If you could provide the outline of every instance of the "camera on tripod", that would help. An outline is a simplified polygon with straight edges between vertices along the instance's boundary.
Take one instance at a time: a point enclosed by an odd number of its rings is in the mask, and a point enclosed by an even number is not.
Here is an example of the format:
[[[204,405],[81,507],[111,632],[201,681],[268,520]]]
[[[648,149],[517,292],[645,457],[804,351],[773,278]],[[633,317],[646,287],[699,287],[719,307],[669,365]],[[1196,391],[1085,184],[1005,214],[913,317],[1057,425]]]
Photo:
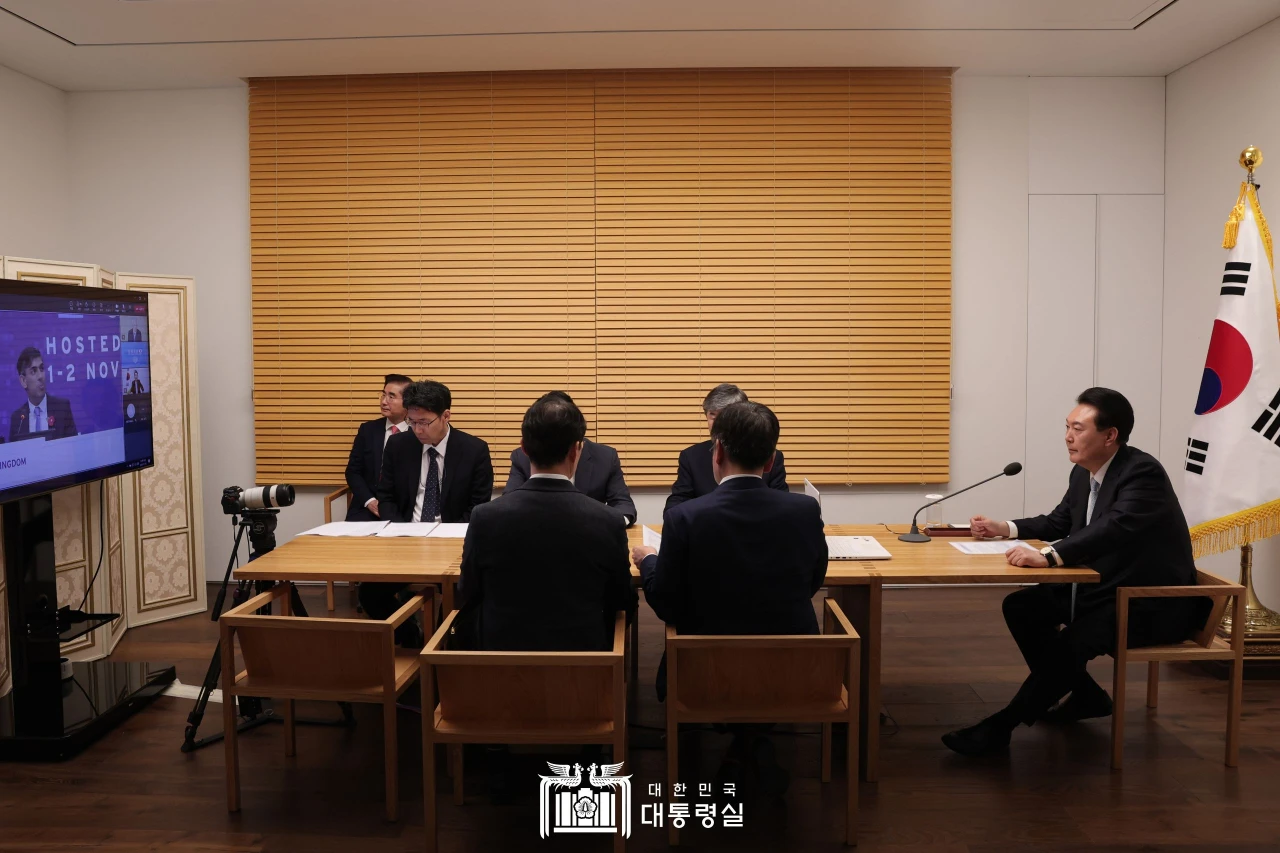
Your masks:
[[[247,489],[237,486],[226,487],[223,491],[221,502],[224,513],[229,515],[242,514],[249,511],[291,506],[295,500],[295,491],[293,486],[288,484],[276,484],[278,485],[256,486]]]

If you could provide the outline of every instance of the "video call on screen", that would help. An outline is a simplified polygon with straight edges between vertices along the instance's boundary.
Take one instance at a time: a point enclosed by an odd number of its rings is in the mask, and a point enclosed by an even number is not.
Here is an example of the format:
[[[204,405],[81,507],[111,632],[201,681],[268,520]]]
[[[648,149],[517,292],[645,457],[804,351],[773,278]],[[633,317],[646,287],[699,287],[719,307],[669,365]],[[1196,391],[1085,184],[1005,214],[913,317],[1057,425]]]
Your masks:
[[[101,292],[82,298],[0,292],[0,493],[48,480],[67,485],[103,476],[152,465],[151,392],[147,306],[144,294]]]

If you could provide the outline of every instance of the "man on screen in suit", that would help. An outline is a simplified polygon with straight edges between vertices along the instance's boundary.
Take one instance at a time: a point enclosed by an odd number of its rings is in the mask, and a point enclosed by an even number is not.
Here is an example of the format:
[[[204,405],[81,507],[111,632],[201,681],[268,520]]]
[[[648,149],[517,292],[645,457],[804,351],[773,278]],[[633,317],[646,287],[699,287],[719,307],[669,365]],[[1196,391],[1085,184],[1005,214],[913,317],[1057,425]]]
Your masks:
[[[1125,397],[1114,390],[1094,387],[1082,392],[1066,421],[1066,445],[1073,467],[1064,499],[1050,514],[1005,522],[978,516],[970,520],[973,536],[1039,539],[1055,543],[1038,551],[1016,546],[1005,555],[1010,565],[1034,567],[1089,566],[1102,576],[1098,584],[1041,584],[1016,591],[1004,599],[1004,618],[1031,671],[1008,707],[970,727],[943,735],[945,745],[963,755],[978,755],[1006,747],[1017,724],[1064,723],[1111,714],[1111,697],[1087,673],[1087,662],[1096,656],[1114,653],[1116,640],[1116,589],[1123,586],[1196,585],[1196,573],[1188,527],[1167,474],[1156,458],[1127,444],[1134,422],[1134,411]],[[1130,605],[1128,645],[1134,647],[1180,642],[1190,636],[1207,615],[1207,599],[1137,599]]]
[[[41,353],[34,347],[27,347],[20,354],[17,361],[17,369],[20,384],[26,392],[27,402],[13,412],[10,419],[10,441],[42,435],[48,440],[78,435],[69,400],[46,394],[47,372]]]
[[[637,511],[626,484],[617,451],[608,445],[597,444],[583,437],[582,449],[572,481],[578,491],[620,513],[628,528],[636,521]],[[511,469],[502,495],[511,493],[529,480],[531,468],[529,456],[521,445],[511,452]],[[573,400],[563,391],[548,392],[547,397],[557,397],[573,406]]]
[[[448,523],[469,522],[474,507],[492,500],[493,473],[488,444],[483,440],[450,426],[451,393],[447,387],[435,380],[409,383],[402,395],[411,432],[394,435],[386,443],[377,493],[380,517],[391,522],[442,521]],[[359,595],[362,606],[372,619],[386,619],[396,610],[396,595],[405,584],[361,583]],[[411,619],[396,633],[403,646],[421,647],[421,629]]]
[[[717,483],[712,471],[711,456],[713,441],[709,439],[686,448],[679,456],[677,479],[665,504],[664,512],[684,502],[710,493],[716,489]],[[748,401],[747,395],[735,385],[723,382],[706,395],[702,405],[709,429],[713,429],[718,414],[726,407],[736,403]],[[772,467],[764,473],[765,484],[770,488],[782,491],[788,491],[783,453],[777,450]]]
[[[811,600],[824,583],[829,555],[818,503],[807,496],[769,487],[766,479],[774,464],[780,428],[775,414],[761,403],[739,402],[724,406],[712,424],[711,462],[716,488],[711,493],[669,508],[664,516],[661,552],[646,546],[633,548],[632,557],[641,572],[645,598],[658,617],[684,634],[815,634],[819,631]],[[762,787],[779,795],[787,788],[786,774],[776,764],[772,745],[757,728],[737,729],[725,764],[738,764],[743,759],[758,765]],[[658,698],[665,699],[665,656],[658,670]]]
[[[385,444],[394,435],[408,431],[403,395],[405,389],[413,380],[404,374],[393,373],[385,376],[380,399],[381,417],[361,424],[354,439],[345,473],[345,479],[352,496],[346,516],[346,521],[374,521],[380,518],[379,506],[375,491],[378,486]]]
[[[501,500],[474,509],[464,545],[458,594],[474,645],[487,650],[522,650],[591,651],[612,648],[614,615],[619,611],[633,611],[638,598],[631,584],[626,533],[617,513],[576,488],[573,480],[581,459],[586,423],[581,411],[565,395],[550,392],[535,402],[523,416],[521,447],[532,469],[527,481],[507,491]]]

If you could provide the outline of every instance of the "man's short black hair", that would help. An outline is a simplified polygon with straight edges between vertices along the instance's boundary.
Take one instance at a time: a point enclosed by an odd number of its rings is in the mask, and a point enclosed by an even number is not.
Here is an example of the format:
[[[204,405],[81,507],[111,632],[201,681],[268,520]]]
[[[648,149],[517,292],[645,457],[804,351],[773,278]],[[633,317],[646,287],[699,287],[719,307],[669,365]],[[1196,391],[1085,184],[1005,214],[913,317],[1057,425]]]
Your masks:
[[[749,401],[730,404],[720,411],[711,428],[711,437],[721,443],[730,461],[744,469],[761,469],[773,458],[780,432],[780,425],[774,413],[766,405]]]
[[[567,392],[560,390],[553,390],[544,395],[543,399],[548,398],[556,398],[561,399],[571,404],[574,402]]]
[[[551,467],[564,461],[573,446],[585,438],[586,428],[585,419],[578,407],[561,392],[551,392],[538,399],[525,413],[521,427],[523,448],[533,464],[541,468]]]
[[[441,383],[429,380],[409,383],[402,395],[403,403],[406,408],[419,408],[430,412],[436,415],[441,415],[451,408],[451,394],[449,389]]]
[[[410,384],[414,381],[409,376],[397,373],[389,373],[384,378],[384,387],[389,384]]]
[[[1127,443],[1135,421],[1134,411],[1130,403],[1124,395],[1117,391],[1101,387],[1088,388],[1078,396],[1077,403],[1091,406],[1096,410],[1095,425],[1098,431],[1106,431],[1113,427],[1118,430],[1118,443],[1123,445]]]
[[[27,346],[20,354],[17,360],[17,372],[20,374],[24,373],[36,359],[42,359],[42,353],[35,347]]]

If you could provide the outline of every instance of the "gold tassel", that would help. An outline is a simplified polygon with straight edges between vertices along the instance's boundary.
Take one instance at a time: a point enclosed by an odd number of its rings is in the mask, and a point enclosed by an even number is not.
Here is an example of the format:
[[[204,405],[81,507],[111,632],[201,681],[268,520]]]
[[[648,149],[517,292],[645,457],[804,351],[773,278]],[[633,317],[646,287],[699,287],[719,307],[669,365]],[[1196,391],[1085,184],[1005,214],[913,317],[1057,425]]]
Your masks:
[[[1196,525],[1190,529],[1194,557],[1198,559],[1208,555],[1236,549],[1244,545],[1280,534],[1280,498],[1268,503]]]
[[[1247,195],[1257,223],[1262,241],[1270,264],[1274,270],[1273,246],[1273,239],[1266,220],[1261,210],[1255,186],[1247,184]]]
[[[1238,236],[1239,226],[1245,215],[1246,189],[1249,185],[1243,181],[1237,201],[1232,210],[1225,225],[1222,248],[1230,249],[1235,248]]]

